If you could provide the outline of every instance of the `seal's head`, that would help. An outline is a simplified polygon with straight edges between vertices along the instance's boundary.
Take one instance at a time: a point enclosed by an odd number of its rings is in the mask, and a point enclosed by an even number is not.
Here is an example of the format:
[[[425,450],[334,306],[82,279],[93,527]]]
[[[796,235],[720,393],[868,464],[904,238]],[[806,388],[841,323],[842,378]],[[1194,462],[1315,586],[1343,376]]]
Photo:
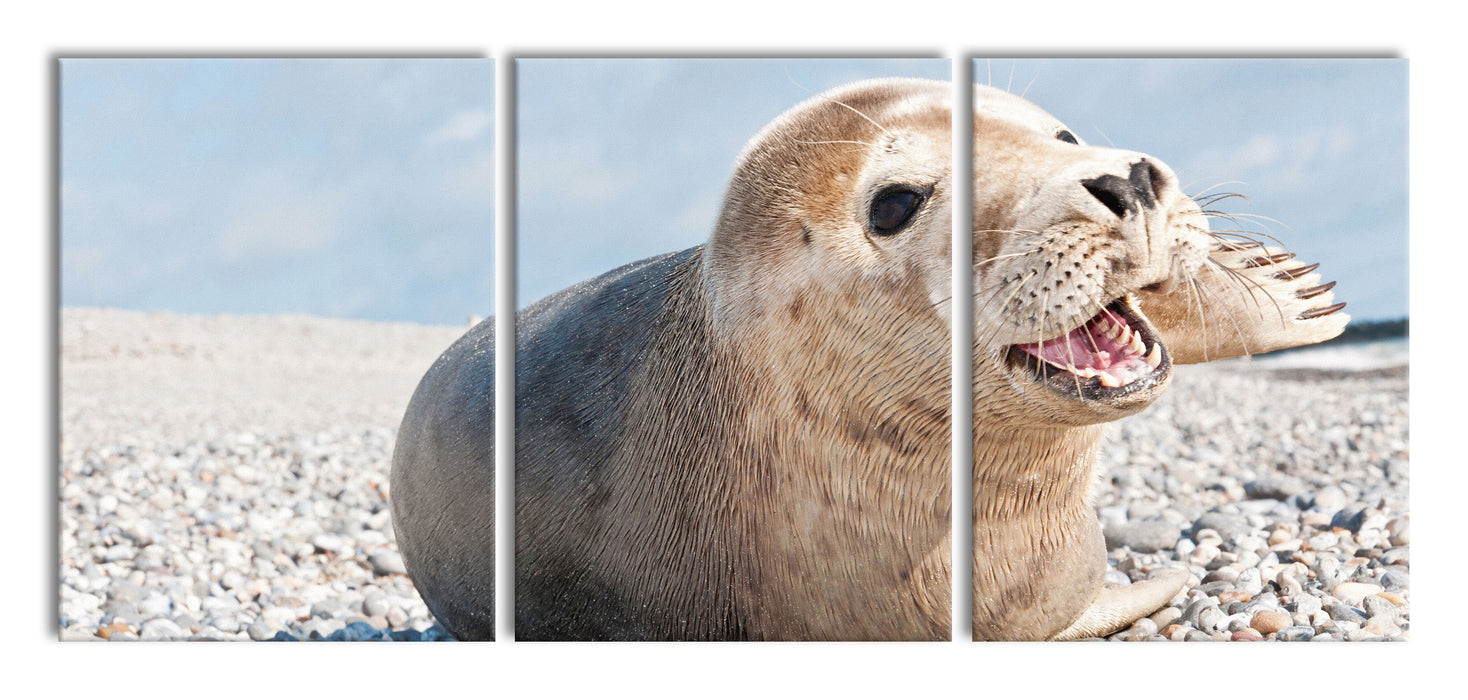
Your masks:
[[[1030,421],[1067,425],[1106,422],[1140,410],[1157,398],[1170,380],[1172,361],[1160,335],[1138,305],[1137,292],[1167,292],[1199,270],[1211,248],[1206,219],[1197,204],[1179,190],[1175,173],[1158,159],[1139,153],[1087,145],[1058,120],[1021,98],[984,86],[975,86],[974,138],[974,203],[973,236],[975,386],[977,419],[987,413],[1021,414]],[[1003,401],[980,401],[984,392],[1004,392]]]
[[[815,299],[837,300],[849,296],[875,308],[890,302],[947,327],[951,281],[951,85],[945,82],[913,79],[879,79],[854,83],[802,102],[779,117],[751,140],[738,159],[716,230],[708,245],[706,274],[721,324],[743,328],[779,318],[781,310],[799,315]]]

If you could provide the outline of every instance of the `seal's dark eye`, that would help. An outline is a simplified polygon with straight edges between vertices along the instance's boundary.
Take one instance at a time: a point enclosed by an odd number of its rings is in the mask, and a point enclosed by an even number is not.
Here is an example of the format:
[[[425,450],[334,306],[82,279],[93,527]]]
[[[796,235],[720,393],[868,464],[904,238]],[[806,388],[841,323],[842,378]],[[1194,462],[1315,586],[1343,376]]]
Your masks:
[[[1056,139],[1073,144],[1078,144],[1078,141],[1074,135],[1067,130],[1063,129],[1056,134]]]
[[[900,186],[887,189],[879,194],[873,202],[870,213],[870,223],[874,233],[884,236],[893,234],[907,225],[925,200],[923,193]]]

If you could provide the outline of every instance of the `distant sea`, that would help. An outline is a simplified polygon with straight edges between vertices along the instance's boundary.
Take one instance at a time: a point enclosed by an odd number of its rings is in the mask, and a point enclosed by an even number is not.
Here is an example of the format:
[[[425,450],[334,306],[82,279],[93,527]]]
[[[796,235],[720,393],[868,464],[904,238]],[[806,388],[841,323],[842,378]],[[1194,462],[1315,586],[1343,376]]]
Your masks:
[[[1374,370],[1409,365],[1409,339],[1404,337],[1316,346],[1271,353],[1252,357],[1251,366],[1266,369],[1317,369],[1347,371]]]

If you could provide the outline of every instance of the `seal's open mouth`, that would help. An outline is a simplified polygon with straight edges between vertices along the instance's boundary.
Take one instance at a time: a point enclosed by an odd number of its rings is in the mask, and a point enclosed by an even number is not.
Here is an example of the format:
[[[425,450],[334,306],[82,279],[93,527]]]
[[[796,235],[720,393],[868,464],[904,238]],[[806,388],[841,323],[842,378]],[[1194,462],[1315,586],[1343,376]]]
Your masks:
[[[1171,363],[1161,342],[1136,305],[1134,297],[1128,295],[1109,304],[1087,322],[1063,335],[1037,343],[1024,343],[1011,346],[1009,356],[1011,363],[1025,366],[1041,381],[1057,392],[1093,400],[1111,400],[1153,386],[1171,371]]]

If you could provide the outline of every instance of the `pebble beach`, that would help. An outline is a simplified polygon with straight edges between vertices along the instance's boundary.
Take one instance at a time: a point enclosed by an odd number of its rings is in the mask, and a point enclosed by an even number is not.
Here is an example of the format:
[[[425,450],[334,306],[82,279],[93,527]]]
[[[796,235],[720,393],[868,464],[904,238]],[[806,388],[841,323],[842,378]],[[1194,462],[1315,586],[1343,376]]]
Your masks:
[[[61,640],[447,640],[414,589],[395,546],[388,504],[388,476],[396,428],[419,377],[465,328],[343,321],[295,316],[191,316],[67,307],[60,314],[59,632]],[[1115,641],[1353,641],[1410,638],[1407,369],[1403,361],[1343,369],[1245,359],[1179,369],[1172,388],[1154,407],[1110,427],[1096,505],[1110,552],[1110,585],[1144,580],[1169,567],[1189,570],[1189,586],[1169,606],[1108,639]]]
[[[394,542],[388,502],[388,477],[396,429],[411,393],[431,362],[466,329],[283,316],[198,316],[66,308],[60,319],[60,635],[62,640],[446,640],[409,580]]]
[[[1106,470],[1097,505],[1110,554],[1109,583],[1120,585],[1149,578],[1158,568],[1185,568],[1191,573],[1188,589],[1165,608],[1108,639],[1199,641],[1390,641],[1410,638],[1410,556],[1408,375],[1403,346],[1400,363],[1376,362],[1348,370],[1300,367],[1288,354],[1252,363],[1245,358],[1180,369],[1170,390],[1146,412],[1113,424],[1102,460]]]

